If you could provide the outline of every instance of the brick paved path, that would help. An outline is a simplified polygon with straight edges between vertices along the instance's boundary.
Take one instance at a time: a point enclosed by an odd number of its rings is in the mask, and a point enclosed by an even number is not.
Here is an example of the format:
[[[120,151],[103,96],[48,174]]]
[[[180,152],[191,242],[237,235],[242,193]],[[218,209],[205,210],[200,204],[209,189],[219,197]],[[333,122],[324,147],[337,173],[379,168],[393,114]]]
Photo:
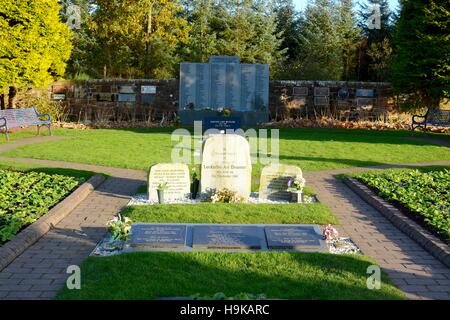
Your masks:
[[[337,227],[341,234],[348,236],[360,247],[363,253],[375,259],[380,266],[388,275],[393,282],[412,299],[450,299],[450,269],[443,264],[406,235],[399,230],[387,219],[348,188],[345,184],[334,177],[336,174],[361,171],[366,171],[368,168],[350,168],[330,171],[310,172],[305,174],[305,179],[318,195],[319,200],[333,211],[342,223]],[[426,164],[429,165],[449,164],[448,160]],[[392,166],[379,166],[374,168],[386,168]],[[407,165],[398,165],[399,168]]]
[[[145,183],[145,172],[136,170],[130,170],[101,167],[79,164],[73,164],[56,161],[46,161],[30,160],[26,162],[38,163],[43,165],[74,168],[99,172],[107,172],[112,175],[96,190],[92,193],[74,210],[53,229],[17,258],[0,273],[0,299],[52,299],[58,290],[64,285],[67,278],[66,270],[69,265],[79,265],[90,253],[94,248],[97,242],[105,236],[106,232],[105,224],[129,201],[130,195],[134,194],[139,186]],[[16,162],[21,160],[15,159]]]
[[[17,162],[31,162],[48,166],[66,167],[108,173],[112,175],[95,191],[53,229],[20,256],[0,273],[0,299],[51,299],[64,284],[67,277],[65,271],[68,265],[79,264],[93,249],[95,245],[106,233],[105,222],[110,219],[128,202],[129,196],[133,194],[139,185],[145,183],[145,171],[130,170],[54,161],[0,157],[0,160],[13,160]],[[364,253],[375,259],[396,285],[400,287],[411,299],[450,299],[450,270],[395,227],[385,218],[356,195],[341,182],[335,179],[334,174],[367,170],[371,168],[349,168],[329,171],[310,172],[305,174],[308,183],[315,189],[321,202],[330,207],[342,222],[339,227],[341,234],[350,236]],[[410,165],[388,165],[372,167],[379,168],[414,166]],[[421,165],[431,165],[450,164],[447,160]]]

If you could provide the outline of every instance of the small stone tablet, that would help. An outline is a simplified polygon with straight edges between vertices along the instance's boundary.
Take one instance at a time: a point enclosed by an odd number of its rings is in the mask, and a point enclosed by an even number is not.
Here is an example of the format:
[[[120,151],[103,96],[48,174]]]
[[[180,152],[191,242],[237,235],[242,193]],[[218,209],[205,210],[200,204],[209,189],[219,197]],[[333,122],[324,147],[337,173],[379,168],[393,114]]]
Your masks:
[[[267,240],[268,248],[275,250],[284,250],[288,249],[297,250],[309,250],[322,251],[322,249],[325,245],[321,235],[317,233],[315,226],[291,226],[287,225],[285,226],[268,226],[264,227]]]
[[[237,226],[215,225],[204,225],[206,226],[196,225],[193,229],[193,248],[218,249],[261,249],[261,243],[264,243],[264,233],[262,228],[257,226]]]
[[[130,246],[135,247],[162,248],[177,248],[186,246],[186,235],[187,225],[175,225],[153,224],[133,224],[132,226]]]

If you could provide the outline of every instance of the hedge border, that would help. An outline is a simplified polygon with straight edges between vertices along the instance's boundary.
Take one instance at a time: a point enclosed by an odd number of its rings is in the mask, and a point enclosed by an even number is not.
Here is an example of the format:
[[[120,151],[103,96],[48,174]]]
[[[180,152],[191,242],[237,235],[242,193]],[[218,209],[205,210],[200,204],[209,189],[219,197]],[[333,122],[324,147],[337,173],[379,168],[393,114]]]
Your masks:
[[[369,204],[372,206],[384,216],[391,221],[393,225],[403,232],[416,242],[427,251],[447,266],[450,267],[450,251],[449,246],[427,230],[408,217],[398,209],[388,202],[379,196],[367,186],[355,178],[349,177],[345,177],[344,182],[348,187]]]
[[[9,265],[16,258],[41,238],[72,211],[76,207],[94,190],[106,180],[105,176],[100,174],[96,174],[78,188],[62,201],[52,208],[49,212],[17,234],[14,238],[0,247],[0,271]]]

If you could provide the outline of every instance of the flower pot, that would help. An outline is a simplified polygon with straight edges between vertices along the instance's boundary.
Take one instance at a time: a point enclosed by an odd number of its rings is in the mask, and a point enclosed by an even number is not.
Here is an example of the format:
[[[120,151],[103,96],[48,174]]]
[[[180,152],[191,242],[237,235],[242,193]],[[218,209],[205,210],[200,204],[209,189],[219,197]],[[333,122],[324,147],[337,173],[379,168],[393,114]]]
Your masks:
[[[157,190],[158,198],[158,200],[159,204],[163,204],[164,202],[164,190]]]
[[[291,202],[298,203],[304,203],[304,199],[303,194],[302,192],[291,192]]]
[[[199,180],[193,180],[191,187],[191,198],[194,199],[196,198],[198,193],[199,187]]]

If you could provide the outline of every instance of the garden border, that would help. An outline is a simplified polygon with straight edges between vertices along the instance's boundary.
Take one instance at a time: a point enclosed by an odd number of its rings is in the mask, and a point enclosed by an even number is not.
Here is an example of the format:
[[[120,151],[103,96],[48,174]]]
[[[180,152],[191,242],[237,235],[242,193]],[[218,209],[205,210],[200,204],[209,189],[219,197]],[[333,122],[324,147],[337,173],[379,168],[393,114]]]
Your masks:
[[[94,190],[106,180],[106,176],[100,174],[96,174],[80,186],[62,201],[52,208],[49,212],[17,234],[14,238],[0,247],[0,271],[7,267],[10,263],[49,231],[72,211],[76,207]]]
[[[416,242],[427,251],[447,266],[450,267],[450,249],[445,243],[432,234],[427,230],[408,217],[390,203],[379,196],[366,185],[354,178],[346,177],[343,181],[348,187],[364,200],[378,211],[389,220],[391,221],[393,225],[403,232]]]

